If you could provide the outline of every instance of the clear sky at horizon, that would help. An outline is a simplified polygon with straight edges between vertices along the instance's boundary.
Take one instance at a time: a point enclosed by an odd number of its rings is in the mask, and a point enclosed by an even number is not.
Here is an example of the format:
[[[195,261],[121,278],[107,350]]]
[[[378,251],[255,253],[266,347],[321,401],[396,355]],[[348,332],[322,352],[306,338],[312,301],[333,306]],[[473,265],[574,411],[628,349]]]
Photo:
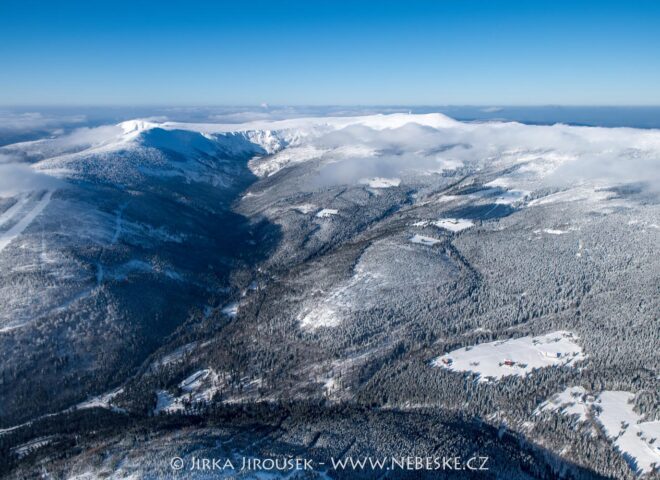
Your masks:
[[[0,105],[242,105],[259,103],[301,105],[548,105],[660,105],[660,1],[644,0],[612,1],[557,0],[551,1],[476,0],[432,1],[260,1],[239,2],[209,1],[64,1],[0,0]]]

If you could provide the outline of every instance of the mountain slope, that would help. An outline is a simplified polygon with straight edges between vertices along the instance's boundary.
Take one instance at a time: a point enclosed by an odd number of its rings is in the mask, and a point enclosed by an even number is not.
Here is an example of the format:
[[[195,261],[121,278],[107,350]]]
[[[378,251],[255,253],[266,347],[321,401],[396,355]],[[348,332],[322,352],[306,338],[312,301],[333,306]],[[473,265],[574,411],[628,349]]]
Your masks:
[[[312,430],[323,436],[333,429],[310,420],[335,415],[334,409],[363,409],[373,416],[373,441],[359,442],[353,454],[373,453],[389,434],[381,412],[405,412],[416,418],[402,442],[423,442],[431,453],[439,448],[424,426],[442,420],[457,437],[481,422],[524,443],[515,459],[515,474],[547,479],[569,471],[577,478],[632,478],[636,473],[651,474],[658,444],[649,436],[622,432],[630,442],[621,444],[595,415],[581,420],[541,406],[568,389],[595,398],[611,398],[610,391],[627,392],[642,423],[652,424],[658,417],[658,276],[660,131],[498,123],[465,124],[437,114],[385,116],[316,118],[232,125],[131,121],[100,131],[6,147],[1,152],[62,183],[8,197],[0,205],[0,239],[7,239],[0,255],[0,347],[11,355],[2,365],[1,418],[6,428],[63,409],[68,422],[88,422],[92,405],[106,439],[85,437],[89,449],[129,432],[126,415],[140,428],[159,432],[170,422],[199,422],[212,430],[218,410],[231,417],[246,408],[272,408],[249,421],[270,432],[269,416],[292,417],[289,435]],[[0,435],[13,448],[49,430],[54,445],[71,441],[55,415]],[[180,429],[181,441],[195,451],[216,433]],[[525,455],[541,455],[549,466],[531,472]],[[349,444],[358,433],[346,425],[333,434]],[[323,455],[311,442],[294,443],[299,451]],[[234,425],[249,445],[255,434],[244,425]],[[506,458],[511,444],[502,441],[493,457]],[[72,464],[57,459],[58,470],[73,473]],[[263,448],[282,448],[274,435]],[[606,419],[620,417],[608,407]]]

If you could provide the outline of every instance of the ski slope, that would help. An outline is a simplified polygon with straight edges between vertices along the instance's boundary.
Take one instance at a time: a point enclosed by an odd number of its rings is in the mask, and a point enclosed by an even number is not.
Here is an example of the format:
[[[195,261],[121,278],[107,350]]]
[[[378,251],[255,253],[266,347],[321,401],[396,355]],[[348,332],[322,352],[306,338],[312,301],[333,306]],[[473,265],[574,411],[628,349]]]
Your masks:
[[[48,189],[30,210],[11,228],[4,232],[0,233],[0,253],[15,239],[22,234],[27,227],[41,214],[50,201],[53,193],[53,191]],[[17,214],[20,208],[24,206],[26,202],[19,201],[20,207],[16,210],[12,212],[12,217]],[[2,220],[2,224],[3,224],[10,219],[8,218]]]

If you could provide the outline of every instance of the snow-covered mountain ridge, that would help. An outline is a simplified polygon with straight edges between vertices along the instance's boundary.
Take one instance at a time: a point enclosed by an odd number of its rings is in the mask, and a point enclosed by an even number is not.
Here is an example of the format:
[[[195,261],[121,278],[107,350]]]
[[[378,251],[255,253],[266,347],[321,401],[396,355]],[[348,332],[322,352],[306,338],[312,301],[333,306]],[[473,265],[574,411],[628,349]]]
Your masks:
[[[49,460],[46,453],[71,444],[71,428],[62,428],[58,422],[97,417],[107,435],[76,443],[84,450],[127,435],[126,421],[148,430],[176,415],[175,423],[194,417],[201,423],[224,415],[223,425],[253,408],[269,409],[263,418],[282,413],[284,432],[262,443],[266,451],[278,451],[277,437],[306,453],[375,452],[388,436],[387,412],[413,414],[390,449],[398,454],[421,447],[432,453],[440,437],[423,433],[435,424],[448,438],[463,438],[466,431],[476,440],[455,446],[458,453],[474,452],[481,439],[495,439],[487,453],[520,471],[535,472],[528,464],[581,471],[575,478],[601,478],[599,475],[630,479],[635,473],[652,471],[656,448],[648,426],[658,418],[657,316],[660,131],[529,125],[519,123],[461,123],[440,115],[374,115],[364,117],[305,118],[240,124],[190,124],[139,119],[0,148],[0,351],[7,352],[0,371],[0,458],[19,459],[27,472],[34,457],[72,473],[68,460]],[[551,395],[570,386],[599,399],[605,391],[631,392],[606,410],[634,411],[645,422],[643,442],[626,442],[625,450],[614,435],[582,435],[600,422],[582,422],[574,429],[573,419],[549,408],[535,414]],[[358,406],[363,423],[343,427],[330,443],[325,436],[346,412],[347,405]],[[191,443],[190,451],[199,454],[198,433],[175,428],[175,435]],[[137,478],[155,476],[139,461],[129,469]],[[255,435],[234,425],[250,450]],[[86,419],[75,434],[85,436]],[[137,439],[137,458],[146,455]]]

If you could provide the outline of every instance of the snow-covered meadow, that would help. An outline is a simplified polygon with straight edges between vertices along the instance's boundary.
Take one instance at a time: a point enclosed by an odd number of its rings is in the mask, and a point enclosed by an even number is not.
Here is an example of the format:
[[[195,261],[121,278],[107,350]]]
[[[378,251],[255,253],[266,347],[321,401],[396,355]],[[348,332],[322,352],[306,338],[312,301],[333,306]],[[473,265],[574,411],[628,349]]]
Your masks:
[[[536,412],[537,414],[548,411],[557,412],[569,416],[575,416],[578,422],[587,422],[590,418],[597,424],[636,471],[643,474],[652,472],[654,468],[660,467],[660,421],[649,421],[634,410],[634,404],[635,394],[624,391],[612,391],[608,390],[593,394],[589,393],[581,386],[574,386],[564,390],[540,405]]]
[[[520,376],[525,376],[531,373],[536,369],[557,366],[572,365],[585,358],[577,338],[573,333],[564,331],[556,331],[544,335],[534,336],[528,336],[473,345],[448,352],[432,361],[432,365],[457,372],[468,372],[478,376],[480,381],[498,380],[504,377],[513,375]]]

